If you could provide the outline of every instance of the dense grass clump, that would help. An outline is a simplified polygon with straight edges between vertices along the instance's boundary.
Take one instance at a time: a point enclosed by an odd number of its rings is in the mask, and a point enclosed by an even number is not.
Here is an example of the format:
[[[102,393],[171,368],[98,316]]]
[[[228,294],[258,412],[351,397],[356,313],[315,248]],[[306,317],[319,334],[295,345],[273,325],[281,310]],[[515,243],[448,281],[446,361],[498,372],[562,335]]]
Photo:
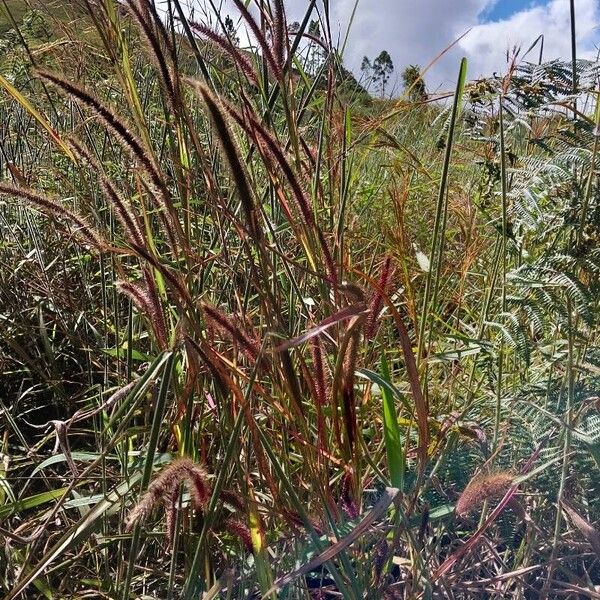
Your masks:
[[[570,598],[597,597],[600,578],[599,504],[600,432],[598,319],[600,207],[596,62],[512,63],[506,75],[468,84],[466,60],[457,69],[457,89],[445,104],[412,97],[373,102],[347,72],[330,36],[329,16],[311,1],[299,26],[288,26],[283,0],[260,2],[261,12],[234,0],[256,47],[244,48],[218,12],[197,23],[177,0],[170,0],[163,14],[148,0],[80,0],[76,30],[63,12],[9,13],[19,45],[1,45],[0,194],[0,434],[0,584],[5,598]],[[320,19],[321,38],[306,34],[312,19]]]

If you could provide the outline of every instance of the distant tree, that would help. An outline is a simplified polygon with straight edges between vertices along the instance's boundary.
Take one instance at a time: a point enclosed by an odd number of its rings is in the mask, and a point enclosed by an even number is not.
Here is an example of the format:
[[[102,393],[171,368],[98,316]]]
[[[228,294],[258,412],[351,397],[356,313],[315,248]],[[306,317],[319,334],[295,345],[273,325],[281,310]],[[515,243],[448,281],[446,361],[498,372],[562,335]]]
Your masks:
[[[228,15],[227,15],[224,22],[225,32],[227,36],[235,46],[239,45],[240,41],[233,19]]]
[[[385,96],[386,87],[390,77],[394,70],[393,62],[389,54],[389,53],[384,49],[374,61],[373,64],[374,81],[381,93],[381,97]]]
[[[390,77],[394,70],[394,66],[391,57],[387,51],[384,50],[372,61],[365,55],[361,64],[361,70],[365,78],[366,87],[369,88],[372,84],[379,92],[381,97],[385,97],[386,88]]]
[[[318,20],[311,20],[309,24],[308,33],[314,36],[315,37],[320,38],[321,36],[320,24]]]
[[[308,59],[307,70],[314,75],[319,69],[327,57],[323,47],[316,41],[309,39],[308,48]],[[317,40],[322,40],[320,24],[318,20],[311,20],[308,29],[308,34]]]
[[[367,56],[364,56],[362,60],[361,67],[361,71],[366,74],[370,75],[371,69],[372,71],[372,66],[371,62]]]
[[[427,101],[428,96],[425,83],[422,77],[421,71],[419,65],[408,65],[402,73],[402,77],[404,88],[408,93],[410,100],[417,102]]]

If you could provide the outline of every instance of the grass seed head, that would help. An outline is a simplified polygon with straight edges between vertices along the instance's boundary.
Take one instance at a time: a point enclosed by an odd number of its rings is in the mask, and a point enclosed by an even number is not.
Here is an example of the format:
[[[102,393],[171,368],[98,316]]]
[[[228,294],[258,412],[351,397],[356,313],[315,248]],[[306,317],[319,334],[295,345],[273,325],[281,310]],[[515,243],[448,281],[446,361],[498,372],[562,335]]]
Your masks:
[[[487,500],[493,500],[501,497],[506,493],[513,483],[515,477],[511,472],[501,471],[488,474],[481,474],[474,477],[469,483],[460,496],[455,508],[457,516],[464,517],[476,510]]]
[[[148,518],[155,507],[160,504],[165,506],[167,518],[167,533],[172,536],[174,525],[174,514],[181,484],[185,482],[189,487],[194,508],[203,510],[208,499],[210,491],[205,470],[188,458],[181,458],[176,460],[167,467],[156,477],[140,500],[129,513],[125,521],[126,529],[131,530],[135,524]],[[173,538],[169,537],[169,541]]]

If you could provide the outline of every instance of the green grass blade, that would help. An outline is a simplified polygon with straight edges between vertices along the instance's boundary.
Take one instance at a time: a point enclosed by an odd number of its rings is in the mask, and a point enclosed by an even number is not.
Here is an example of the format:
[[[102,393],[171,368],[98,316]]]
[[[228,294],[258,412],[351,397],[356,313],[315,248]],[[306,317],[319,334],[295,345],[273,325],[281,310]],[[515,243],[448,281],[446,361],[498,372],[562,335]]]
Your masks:
[[[160,387],[153,418],[141,483],[141,488],[142,494],[146,489],[151,479],[158,439],[163,422],[167,397],[170,386],[175,360],[175,353],[170,353],[165,364]],[[141,526],[136,524],[133,531],[130,549],[128,567],[123,588],[123,600],[127,600],[135,566],[139,546]]]
[[[467,58],[462,58],[460,67],[453,104],[438,194],[437,205],[430,253],[431,267],[427,275],[424,294],[422,314],[419,333],[417,360],[421,359],[425,346],[427,327],[429,323],[429,315],[434,308],[441,271],[443,240],[443,226],[446,220],[446,206],[449,172],[456,126],[459,117],[466,80],[467,70]]]
[[[5,600],[11,600],[19,596],[34,581],[47,570],[50,565],[66,552],[73,549],[81,542],[89,537],[101,524],[103,516],[112,514],[118,510],[122,501],[131,488],[140,478],[141,474],[134,474],[129,480],[117,486],[83,518],[70,529],[68,533],[61,538],[57,544],[46,553],[35,567],[5,596]],[[55,490],[39,495],[42,503],[48,501],[49,496],[59,497],[64,494],[67,488]]]
[[[406,462],[402,445],[401,437],[397,414],[393,396],[388,387],[383,385],[382,389],[383,405],[383,413],[384,435],[390,480],[393,487],[397,488],[402,492],[404,489],[404,479],[406,467]],[[389,366],[386,359],[385,354],[382,354],[381,363],[381,371],[384,380],[391,384],[390,377]]]
[[[0,86],[4,88],[9,95],[12,96],[15,101],[20,104],[23,109],[35,119],[38,123],[48,134],[53,141],[60,149],[71,161],[76,162],[75,157],[66,143],[62,139],[45,117],[31,104],[27,98],[6,79],[0,74]]]

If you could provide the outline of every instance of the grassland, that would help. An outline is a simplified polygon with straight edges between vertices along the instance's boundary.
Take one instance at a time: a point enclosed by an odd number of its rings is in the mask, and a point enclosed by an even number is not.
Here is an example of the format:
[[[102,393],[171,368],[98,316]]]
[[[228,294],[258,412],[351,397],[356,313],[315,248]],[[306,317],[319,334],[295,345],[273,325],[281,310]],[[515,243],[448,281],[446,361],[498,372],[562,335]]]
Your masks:
[[[79,29],[80,34],[85,30],[84,25],[90,25],[89,15],[80,3],[68,2],[64,0],[50,0],[43,2],[20,0],[4,0],[0,5],[0,32],[3,36],[16,25],[22,26],[23,18],[32,11],[39,13],[44,19],[49,32],[53,36],[58,37],[64,29],[70,27],[72,31]]]
[[[20,43],[1,45],[0,86],[0,445],[0,586],[5,598],[285,598],[289,599],[594,598],[600,597],[600,431],[598,318],[600,211],[596,96],[599,66],[589,62],[514,63],[504,76],[469,83],[467,61],[457,65],[457,90],[446,104],[401,98],[377,103],[349,81],[332,41],[324,33],[319,62],[303,61],[303,32],[315,15],[309,9],[298,31],[288,32],[283,2],[267,2],[260,24],[238,4],[258,46],[240,49],[225,30],[187,21],[174,0],[171,18],[160,19],[150,2],[128,0],[123,11],[104,1],[68,5],[63,15],[10,2]]]

